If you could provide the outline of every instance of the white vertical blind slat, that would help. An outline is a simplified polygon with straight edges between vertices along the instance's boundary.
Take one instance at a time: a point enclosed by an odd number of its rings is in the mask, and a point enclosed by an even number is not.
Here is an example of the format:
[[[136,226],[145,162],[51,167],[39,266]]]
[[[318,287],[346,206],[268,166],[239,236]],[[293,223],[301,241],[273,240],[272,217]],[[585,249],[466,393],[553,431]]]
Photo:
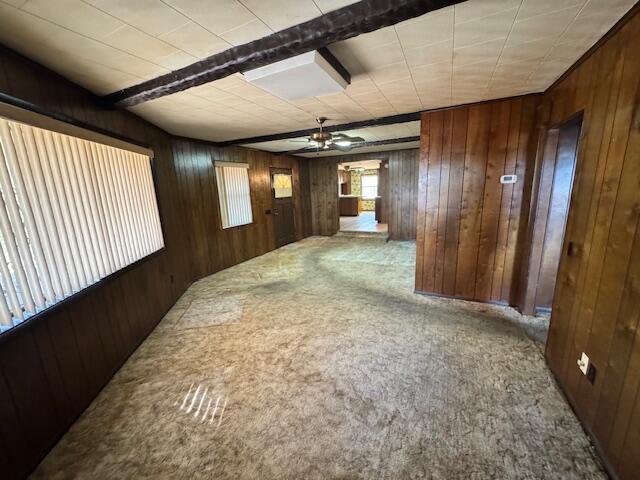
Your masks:
[[[98,264],[96,241],[92,227],[90,207],[88,203],[80,159],[76,140],[65,135],[64,140],[64,145],[68,146],[70,157],[69,168],[68,172],[70,176],[73,195],[75,199],[76,213],[85,247],[84,253],[89,265],[89,272],[87,275],[90,283],[97,281],[100,277],[100,268]]]
[[[164,243],[149,156],[60,134],[0,118],[0,331],[7,329],[60,300],[163,247]]]
[[[82,267],[77,270],[80,283],[79,288],[82,288],[91,283],[92,274],[87,253],[87,246],[77,210],[80,200],[74,192],[77,192],[77,187],[72,186],[75,180],[70,173],[73,169],[70,149],[68,145],[68,139],[65,143],[66,138],[60,136],[52,135],[57,156],[52,158],[52,165],[56,164],[60,166],[60,173],[62,185],[59,190],[66,198],[66,207],[71,224],[66,224],[67,232],[67,236],[73,243],[75,248],[73,250],[77,256],[76,261]]]
[[[8,162],[10,174],[13,180],[14,190],[28,239],[29,245],[36,269],[35,274],[31,281],[41,289],[44,297],[38,296],[35,304],[41,309],[44,305],[44,301],[55,302],[55,296],[53,292],[51,277],[45,256],[44,249],[36,223],[36,212],[40,211],[38,202],[33,196],[29,199],[27,184],[31,183],[31,172],[27,171],[28,165],[26,161],[27,151],[19,124],[8,123],[12,139],[16,148],[16,156]],[[26,180],[23,174],[23,168],[26,174]],[[20,163],[24,164],[22,169]]]
[[[74,233],[70,211],[60,172],[59,166],[62,162],[57,160],[58,151],[53,138],[50,132],[42,132],[36,128],[36,138],[43,137],[46,153],[42,163],[48,196],[51,201],[56,227],[63,251],[72,291],[78,291],[84,281],[84,277],[77,239]]]
[[[8,308],[10,316],[12,316],[19,321],[23,319],[23,312],[21,303],[17,295],[14,283],[8,264],[4,250],[0,251],[0,272],[3,289],[3,298]],[[3,321],[3,325],[8,326],[12,325],[12,321],[6,323]]]
[[[115,247],[117,261],[116,265],[119,270],[127,264],[127,258],[125,252],[125,246],[124,237],[118,215],[118,205],[114,188],[113,181],[104,181],[103,184],[105,188],[105,201],[109,214],[109,218],[108,222],[110,235]],[[110,158],[105,145],[97,145],[98,159],[97,164],[99,167],[99,174],[101,178],[114,180],[109,167]]]
[[[63,261],[58,238],[51,222],[52,214],[47,195],[43,191],[44,183],[39,163],[40,155],[34,134],[32,129],[24,129],[23,133],[27,149],[27,156],[19,159],[24,178],[26,183],[30,201],[35,205],[34,212],[39,239],[42,243],[46,259],[48,272],[51,278],[52,287],[56,297],[48,300],[53,302],[57,299],[64,298],[65,292],[62,278],[67,272]]]
[[[0,185],[4,196],[2,212],[3,238],[7,243],[13,267],[17,274],[18,289],[29,312],[35,311],[36,306],[44,306],[44,299],[35,266],[28,243],[27,236],[22,224],[22,219],[11,180],[8,165],[15,165],[17,153],[10,134],[7,120],[0,120],[0,140],[3,146],[4,154],[4,161],[0,163]]]

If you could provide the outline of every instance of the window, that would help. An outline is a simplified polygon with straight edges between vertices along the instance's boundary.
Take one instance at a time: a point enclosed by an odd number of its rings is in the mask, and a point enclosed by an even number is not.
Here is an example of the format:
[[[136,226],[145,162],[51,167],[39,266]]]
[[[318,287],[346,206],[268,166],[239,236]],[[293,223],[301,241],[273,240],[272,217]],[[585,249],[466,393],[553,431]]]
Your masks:
[[[114,272],[162,248],[164,244],[154,189],[149,155],[123,149],[28,125],[0,117],[0,299],[0,330],[5,330]]]
[[[378,193],[378,175],[364,175],[361,177],[362,191],[362,199],[375,199]]]
[[[273,180],[274,198],[289,198],[293,196],[292,185],[292,175],[277,173],[273,175]]]
[[[225,162],[215,162],[215,169],[222,224],[222,228],[228,228],[252,223],[252,212],[248,172],[249,164]]]

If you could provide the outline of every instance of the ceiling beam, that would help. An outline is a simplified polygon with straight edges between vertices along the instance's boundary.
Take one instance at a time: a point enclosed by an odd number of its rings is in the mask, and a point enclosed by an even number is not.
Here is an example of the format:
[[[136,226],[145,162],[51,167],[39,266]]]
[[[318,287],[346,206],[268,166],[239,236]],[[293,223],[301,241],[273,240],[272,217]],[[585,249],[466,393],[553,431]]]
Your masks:
[[[303,23],[288,28],[251,42],[234,47],[172,72],[102,97],[103,101],[110,106],[125,107],[135,105],[204,84],[236,73],[250,70],[270,64],[350,38],[404,21],[464,1],[460,0],[364,0],[330,12]]]
[[[385,145],[398,144],[419,141],[421,136],[409,136],[411,137],[406,137],[391,139],[361,142],[353,144],[353,149],[359,148]],[[342,151],[334,146],[329,146],[331,147],[318,150],[312,147],[305,149],[308,151],[294,150],[275,152],[278,154],[291,154],[300,155],[310,153],[333,151]]]
[[[376,126],[387,125],[420,120],[421,112],[407,113],[378,118],[335,125],[327,125],[323,126],[323,131],[332,132],[345,131]],[[294,138],[307,136],[318,131],[318,127],[307,129],[253,137],[218,142],[217,145],[222,147],[234,145],[242,145]]]

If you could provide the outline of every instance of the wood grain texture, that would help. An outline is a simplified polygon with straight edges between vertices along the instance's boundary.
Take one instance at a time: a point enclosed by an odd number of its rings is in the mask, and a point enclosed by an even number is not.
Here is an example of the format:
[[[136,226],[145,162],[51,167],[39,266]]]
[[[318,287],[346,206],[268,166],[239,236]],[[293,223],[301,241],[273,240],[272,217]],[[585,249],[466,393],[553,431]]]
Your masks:
[[[396,240],[411,240],[416,238],[416,218],[417,212],[419,151],[415,149],[323,157],[308,159],[311,181],[311,211],[312,231],[314,235],[333,235],[339,231],[338,186],[337,164],[342,162],[370,160],[380,160],[388,165],[387,175],[387,192],[383,210],[388,224],[389,238]]]
[[[520,218],[523,206],[523,194],[530,154],[528,152],[534,125],[538,96],[526,96],[424,113],[422,117],[418,206],[416,285],[417,291],[474,300],[514,304],[519,265],[516,251],[523,238]],[[518,174],[518,182],[513,185],[500,185],[499,178],[505,174]]]
[[[236,147],[224,149],[202,142],[175,138],[128,112],[103,109],[90,93],[9,50],[0,49],[0,91],[56,114],[62,114],[102,131],[154,149],[153,173],[165,242],[165,249],[108,278],[0,337],[0,457],[3,478],[24,478],[86,407],[190,284],[196,279],[274,249],[273,223],[265,211],[271,208],[270,167],[286,167],[294,170],[295,223],[297,239],[310,233],[309,170],[305,159],[280,156]],[[221,231],[213,160],[249,162],[254,224]]]
[[[549,365],[586,428],[591,432],[610,469],[621,479],[636,478],[640,463],[640,412],[638,391],[640,386],[640,333],[637,328],[640,315],[640,237],[638,230],[640,210],[640,67],[635,46],[640,42],[640,18],[637,8],[609,38],[544,95],[543,103],[549,112],[548,125],[557,124],[579,112],[583,112],[583,137],[580,144],[564,246],[564,253],[570,240],[576,247],[573,256],[563,255],[560,265],[546,354]],[[594,384],[589,383],[576,366],[576,360],[585,351],[598,370]]]

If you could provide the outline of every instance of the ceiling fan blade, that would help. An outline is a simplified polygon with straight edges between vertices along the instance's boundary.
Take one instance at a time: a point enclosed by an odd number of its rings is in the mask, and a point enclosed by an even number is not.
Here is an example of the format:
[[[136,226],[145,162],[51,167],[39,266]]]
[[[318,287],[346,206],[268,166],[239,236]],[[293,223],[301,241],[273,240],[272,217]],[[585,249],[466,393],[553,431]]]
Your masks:
[[[334,147],[340,151],[345,152],[350,151],[353,147],[353,145],[345,145],[333,144]]]
[[[311,143],[311,141],[309,140],[288,140],[289,143]]]
[[[313,149],[309,147],[299,149],[290,151],[283,152],[286,154],[291,154],[291,155],[303,153],[314,153],[314,151]]]
[[[345,136],[347,140],[351,141],[351,143],[358,143],[365,142],[365,140],[361,137],[355,137]]]

